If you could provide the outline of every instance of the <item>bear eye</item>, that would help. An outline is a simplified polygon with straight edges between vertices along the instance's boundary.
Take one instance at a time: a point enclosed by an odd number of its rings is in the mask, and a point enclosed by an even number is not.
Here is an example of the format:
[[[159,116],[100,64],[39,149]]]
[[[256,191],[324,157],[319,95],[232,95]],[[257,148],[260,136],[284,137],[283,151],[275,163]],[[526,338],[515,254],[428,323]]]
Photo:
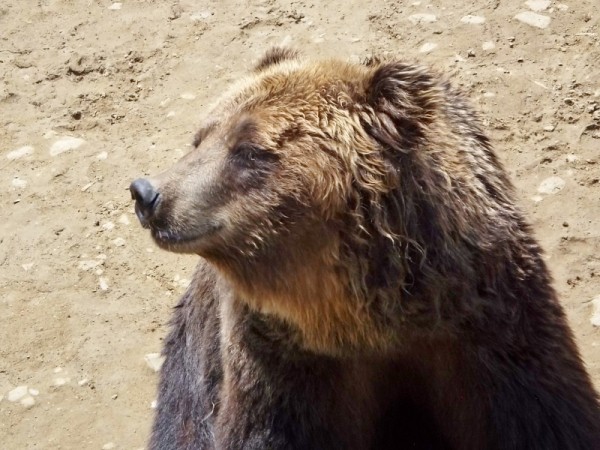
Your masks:
[[[275,156],[260,146],[256,144],[244,142],[237,145],[232,152],[232,157],[234,161],[247,165],[256,165],[274,160]]]

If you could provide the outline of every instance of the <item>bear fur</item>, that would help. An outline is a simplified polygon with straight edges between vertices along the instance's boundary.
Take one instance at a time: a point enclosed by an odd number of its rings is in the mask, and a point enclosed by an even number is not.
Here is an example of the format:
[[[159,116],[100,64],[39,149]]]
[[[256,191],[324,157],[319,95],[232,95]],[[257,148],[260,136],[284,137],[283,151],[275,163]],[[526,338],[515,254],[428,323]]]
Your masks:
[[[160,248],[202,257],[191,284],[176,309],[167,341],[150,449],[382,449],[531,450],[600,449],[600,408],[596,394],[583,365],[538,246],[521,211],[515,205],[513,188],[468,102],[447,81],[428,70],[405,63],[372,59],[360,65],[336,61],[307,61],[288,49],[273,49],[209,111],[189,154],[168,171],[148,181],[153,190],[142,218]]]

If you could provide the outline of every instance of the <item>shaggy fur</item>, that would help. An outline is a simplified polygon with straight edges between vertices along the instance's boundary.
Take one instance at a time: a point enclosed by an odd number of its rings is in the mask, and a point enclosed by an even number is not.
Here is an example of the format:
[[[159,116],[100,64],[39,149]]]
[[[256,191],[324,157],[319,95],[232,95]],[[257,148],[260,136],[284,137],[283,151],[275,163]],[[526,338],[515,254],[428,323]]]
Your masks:
[[[170,170],[150,181],[158,194],[148,225],[158,245],[171,251],[195,253],[202,257],[192,284],[176,309],[166,348],[151,449],[526,449],[600,449],[600,411],[597,396],[585,371],[541,255],[541,251],[514,200],[513,188],[469,106],[458,92],[431,71],[399,62],[372,60],[360,66],[337,61],[306,62],[289,50],[269,51],[248,78],[242,80],[213,107],[194,142],[195,149]]]

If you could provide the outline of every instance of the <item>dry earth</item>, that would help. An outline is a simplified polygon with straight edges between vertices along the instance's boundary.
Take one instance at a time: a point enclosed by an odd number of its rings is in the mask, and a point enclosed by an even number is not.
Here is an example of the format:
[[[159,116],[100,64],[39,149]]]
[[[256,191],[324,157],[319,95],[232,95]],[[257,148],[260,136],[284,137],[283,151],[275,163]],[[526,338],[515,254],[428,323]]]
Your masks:
[[[127,188],[132,179],[167,167],[186,152],[205,105],[250,66],[272,44],[290,44],[312,57],[337,56],[355,61],[371,54],[392,54],[446,71],[472,98],[517,186],[521,203],[528,212],[543,246],[588,368],[600,386],[600,327],[600,299],[597,318],[593,319],[593,299],[600,295],[600,40],[598,4],[595,0],[533,1],[528,3],[491,1],[272,1],[130,1],[4,0],[0,5],[0,368],[0,449],[133,449],[143,447],[148,439],[157,376],[144,360],[144,355],[160,351],[169,315],[194,266],[194,259],[159,252],[136,222]],[[514,16],[538,8],[543,28],[525,24]]]

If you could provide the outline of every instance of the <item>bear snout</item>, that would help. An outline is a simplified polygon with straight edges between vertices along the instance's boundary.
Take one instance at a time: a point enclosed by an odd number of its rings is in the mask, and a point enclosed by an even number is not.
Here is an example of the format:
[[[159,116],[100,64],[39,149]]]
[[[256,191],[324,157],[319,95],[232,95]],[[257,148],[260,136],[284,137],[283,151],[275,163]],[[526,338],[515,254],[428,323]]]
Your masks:
[[[149,228],[149,222],[155,214],[156,208],[159,202],[160,195],[150,181],[144,178],[139,178],[132,182],[130,186],[130,190],[133,200],[135,200],[135,212],[140,222],[144,228]]]

